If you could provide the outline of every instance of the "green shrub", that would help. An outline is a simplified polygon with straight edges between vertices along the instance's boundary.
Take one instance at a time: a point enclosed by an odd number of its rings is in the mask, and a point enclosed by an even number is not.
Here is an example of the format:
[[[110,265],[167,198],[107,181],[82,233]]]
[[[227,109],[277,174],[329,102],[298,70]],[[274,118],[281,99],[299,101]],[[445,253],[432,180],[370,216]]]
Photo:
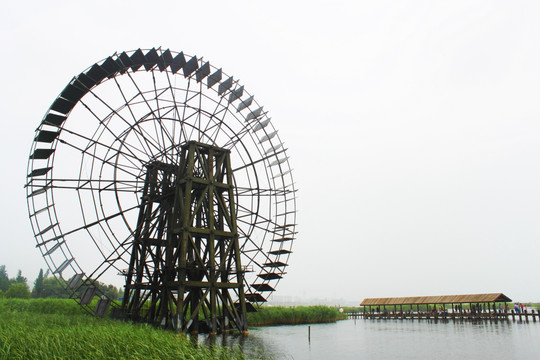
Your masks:
[[[20,282],[22,283],[11,283],[8,289],[5,293],[5,297],[8,298],[15,298],[26,299],[30,298],[31,294],[28,285],[24,282]]]
[[[11,312],[17,311],[18,312],[23,312],[37,314],[52,314],[65,315],[84,314],[85,310],[73,299],[0,299],[0,313]]]

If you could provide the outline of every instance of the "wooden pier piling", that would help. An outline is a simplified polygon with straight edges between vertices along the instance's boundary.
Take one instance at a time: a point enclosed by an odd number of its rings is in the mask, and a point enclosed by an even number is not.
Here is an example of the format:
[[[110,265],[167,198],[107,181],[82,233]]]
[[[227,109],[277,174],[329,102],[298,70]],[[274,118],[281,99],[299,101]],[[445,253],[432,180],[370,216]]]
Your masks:
[[[510,321],[510,317],[515,322],[517,317],[520,322],[529,322],[531,319],[533,322],[540,321],[540,310],[532,310],[529,312],[517,313],[513,310],[509,312],[483,312],[474,314],[468,311],[460,312],[447,312],[437,313],[405,311],[406,312],[356,312],[347,314],[349,319],[399,320],[416,320],[432,320],[436,321],[441,320],[452,321],[460,320],[477,321],[481,320],[490,321]]]

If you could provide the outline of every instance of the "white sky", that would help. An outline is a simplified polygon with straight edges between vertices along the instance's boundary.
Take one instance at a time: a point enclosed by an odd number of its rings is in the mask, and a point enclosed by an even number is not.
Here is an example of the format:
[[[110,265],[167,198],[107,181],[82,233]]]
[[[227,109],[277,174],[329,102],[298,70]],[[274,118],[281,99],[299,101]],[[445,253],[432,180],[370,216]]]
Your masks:
[[[3,70],[0,97],[3,112],[2,162],[3,205],[1,211],[0,264],[5,264],[11,277],[20,269],[31,280],[45,264],[35,244],[28,219],[24,189],[27,161],[34,132],[49,106],[73,76],[116,51],[161,47],[204,57],[238,79],[265,106],[287,147],[297,187],[299,233],[286,277],[278,284],[276,296],[289,297],[344,299],[357,303],[367,297],[503,292],[515,301],[540,301],[538,282],[540,266],[540,3],[536,1],[466,1],[303,1],[299,2],[149,1],[110,2],[40,1],[3,2],[0,18],[0,63]]]

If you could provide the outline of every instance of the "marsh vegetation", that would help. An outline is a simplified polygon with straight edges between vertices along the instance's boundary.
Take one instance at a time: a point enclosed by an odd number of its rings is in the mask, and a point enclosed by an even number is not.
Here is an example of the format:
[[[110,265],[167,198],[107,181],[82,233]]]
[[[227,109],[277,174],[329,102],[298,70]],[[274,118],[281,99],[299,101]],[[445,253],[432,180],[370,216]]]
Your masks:
[[[72,299],[0,299],[0,359],[164,359],[246,359],[245,355],[239,347],[231,348],[219,346],[201,346],[191,341],[187,336],[170,331],[161,330],[148,325],[94,317],[88,314]],[[249,313],[249,326],[286,325],[331,322],[346,318],[345,314],[339,312],[337,308],[322,306],[273,307],[267,306],[254,313]],[[254,358],[269,358],[265,355],[261,354]]]

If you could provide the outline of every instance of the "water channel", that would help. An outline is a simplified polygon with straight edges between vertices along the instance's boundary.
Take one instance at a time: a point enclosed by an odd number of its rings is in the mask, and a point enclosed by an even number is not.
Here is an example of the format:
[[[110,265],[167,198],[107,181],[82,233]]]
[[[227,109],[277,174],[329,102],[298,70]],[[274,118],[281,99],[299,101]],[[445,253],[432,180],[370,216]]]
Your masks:
[[[494,322],[440,321],[436,322],[427,320],[416,321],[408,320],[345,320],[335,323],[310,325],[308,338],[308,325],[263,327],[251,328],[247,337],[234,336],[216,337],[214,343],[230,346],[240,345],[250,358],[257,358],[257,354],[265,354],[274,359],[318,360],[337,359],[428,359],[436,360],[477,359],[503,360],[514,359],[540,359],[540,323],[534,323],[503,321]],[[208,344],[209,339],[198,339]]]

